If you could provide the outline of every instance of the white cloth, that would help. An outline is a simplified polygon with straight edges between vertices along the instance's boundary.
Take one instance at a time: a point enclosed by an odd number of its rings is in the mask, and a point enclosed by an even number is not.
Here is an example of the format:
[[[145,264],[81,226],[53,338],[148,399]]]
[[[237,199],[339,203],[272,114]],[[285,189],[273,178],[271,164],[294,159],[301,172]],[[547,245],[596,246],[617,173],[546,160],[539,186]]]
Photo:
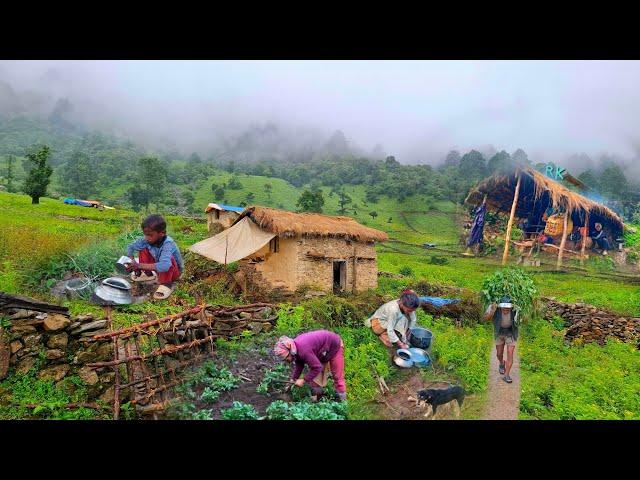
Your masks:
[[[407,343],[406,333],[407,329],[414,328],[416,324],[417,318],[415,311],[410,314],[408,318],[400,309],[398,300],[392,300],[379,307],[374,314],[365,321],[366,327],[371,327],[371,320],[375,318],[379,319],[381,326],[387,329],[387,333],[390,341],[394,343],[400,340],[394,330],[401,332],[403,342]]]
[[[257,251],[269,242],[276,234],[264,231],[251,220],[246,217],[233,226],[212,237],[201,241],[189,247],[189,251],[196,253],[222,264],[228,264],[246,257]]]

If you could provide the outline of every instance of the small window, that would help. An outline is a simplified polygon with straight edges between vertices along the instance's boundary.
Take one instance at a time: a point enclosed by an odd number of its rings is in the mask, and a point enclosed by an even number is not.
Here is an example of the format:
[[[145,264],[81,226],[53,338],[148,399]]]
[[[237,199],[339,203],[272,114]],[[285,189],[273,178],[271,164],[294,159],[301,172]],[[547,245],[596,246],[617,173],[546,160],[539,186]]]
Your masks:
[[[279,252],[279,236],[278,238],[277,236],[272,239],[271,240],[269,244],[269,251],[273,253],[275,253]]]
[[[219,210],[215,210],[215,218],[217,221],[220,217],[220,212]]]

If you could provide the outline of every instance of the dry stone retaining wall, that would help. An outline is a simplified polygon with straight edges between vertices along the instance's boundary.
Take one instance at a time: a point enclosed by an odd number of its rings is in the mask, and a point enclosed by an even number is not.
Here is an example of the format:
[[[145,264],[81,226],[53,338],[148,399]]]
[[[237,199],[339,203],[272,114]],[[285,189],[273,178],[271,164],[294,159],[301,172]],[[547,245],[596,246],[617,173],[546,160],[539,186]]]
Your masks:
[[[603,345],[610,336],[625,342],[637,342],[640,338],[640,317],[623,316],[583,303],[566,303],[557,301],[553,299],[544,299],[546,306],[544,316],[546,320],[551,320],[554,314],[562,318],[567,328],[565,337],[569,342],[577,338],[585,342],[596,342]]]

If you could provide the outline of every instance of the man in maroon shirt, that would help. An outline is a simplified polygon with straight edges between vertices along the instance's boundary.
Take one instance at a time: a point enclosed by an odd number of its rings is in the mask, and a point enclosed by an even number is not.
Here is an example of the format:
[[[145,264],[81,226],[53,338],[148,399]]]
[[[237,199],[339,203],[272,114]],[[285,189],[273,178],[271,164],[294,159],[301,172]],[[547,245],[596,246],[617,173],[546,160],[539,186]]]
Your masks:
[[[344,375],[344,344],[338,334],[325,330],[316,330],[299,335],[294,339],[284,336],[279,339],[273,352],[286,362],[293,363],[293,369],[291,379],[298,388],[309,382],[312,392],[312,400],[316,401],[322,394],[328,378],[328,373],[330,369],[334,382],[334,386],[340,401],[346,400],[346,387]],[[307,374],[300,378],[305,365],[309,366]]]

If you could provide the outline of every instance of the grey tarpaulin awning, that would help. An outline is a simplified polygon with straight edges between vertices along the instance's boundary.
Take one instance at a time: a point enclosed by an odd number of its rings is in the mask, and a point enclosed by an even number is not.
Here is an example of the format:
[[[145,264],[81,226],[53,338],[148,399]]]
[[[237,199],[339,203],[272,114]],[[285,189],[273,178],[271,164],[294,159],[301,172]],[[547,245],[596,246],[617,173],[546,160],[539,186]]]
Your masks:
[[[201,241],[191,246],[188,250],[210,259],[222,264],[228,264],[246,257],[257,251],[269,242],[276,234],[266,232],[259,227],[249,218],[246,217],[233,226],[210,238]]]

